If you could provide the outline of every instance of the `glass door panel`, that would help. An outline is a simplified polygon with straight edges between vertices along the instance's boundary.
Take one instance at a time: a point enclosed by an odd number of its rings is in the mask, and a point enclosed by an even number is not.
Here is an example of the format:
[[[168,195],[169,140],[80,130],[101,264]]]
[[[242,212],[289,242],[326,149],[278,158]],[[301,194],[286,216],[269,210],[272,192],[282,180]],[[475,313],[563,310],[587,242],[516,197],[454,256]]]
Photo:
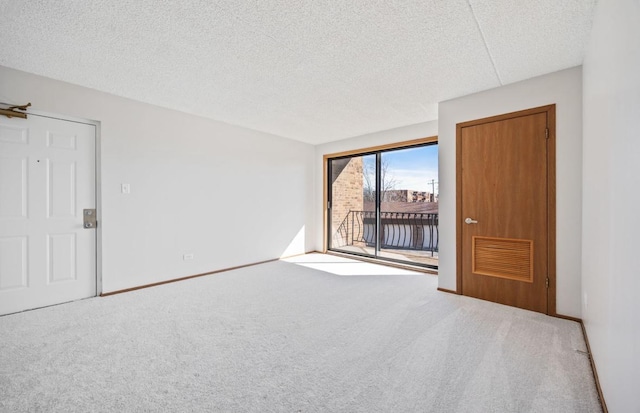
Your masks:
[[[438,164],[438,145],[429,145],[418,147],[381,152],[380,170],[381,188],[379,244],[380,246],[379,255],[384,258],[403,261],[413,264],[433,266],[438,266],[438,184],[437,180]]]
[[[375,241],[376,237],[375,216],[375,155],[364,155],[330,160],[330,189],[329,200],[330,204],[329,241],[329,249],[369,256],[375,256]],[[370,183],[370,173],[371,165],[373,165],[373,188]],[[370,202],[373,196],[374,202]]]

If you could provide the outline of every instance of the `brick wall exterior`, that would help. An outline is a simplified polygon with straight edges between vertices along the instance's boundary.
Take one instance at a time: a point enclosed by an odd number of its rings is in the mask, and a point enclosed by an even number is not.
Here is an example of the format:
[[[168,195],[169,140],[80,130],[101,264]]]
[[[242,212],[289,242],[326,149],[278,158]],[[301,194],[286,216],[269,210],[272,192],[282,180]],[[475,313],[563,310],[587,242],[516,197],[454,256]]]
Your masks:
[[[363,161],[362,157],[351,158],[332,160],[332,211],[331,218],[332,246],[336,247],[347,243],[351,243],[352,239],[345,239],[338,236],[337,231],[350,211],[363,211]]]
[[[433,198],[435,197],[430,192],[409,190],[387,190],[384,195],[383,202],[437,202],[437,198]]]

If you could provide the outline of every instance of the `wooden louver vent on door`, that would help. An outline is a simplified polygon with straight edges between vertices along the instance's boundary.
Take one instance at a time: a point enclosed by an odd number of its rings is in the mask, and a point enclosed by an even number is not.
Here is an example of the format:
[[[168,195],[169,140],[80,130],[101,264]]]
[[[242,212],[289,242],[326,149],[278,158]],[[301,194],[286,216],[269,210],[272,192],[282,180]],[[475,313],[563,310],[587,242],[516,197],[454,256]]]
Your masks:
[[[477,274],[522,281],[527,282],[533,282],[533,240],[527,240],[484,237],[474,236],[472,240],[472,272]]]

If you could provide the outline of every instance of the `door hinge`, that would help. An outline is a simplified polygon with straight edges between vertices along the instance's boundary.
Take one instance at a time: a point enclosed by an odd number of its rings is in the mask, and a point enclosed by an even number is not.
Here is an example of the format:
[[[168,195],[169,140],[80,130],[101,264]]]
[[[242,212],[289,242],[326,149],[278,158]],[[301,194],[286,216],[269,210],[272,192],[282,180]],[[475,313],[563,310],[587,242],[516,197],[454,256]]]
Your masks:
[[[546,281],[546,288],[549,288],[549,279],[547,276]]]
[[[545,138],[548,139],[549,139],[549,130],[547,127],[545,130]]]
[[[329,200],[327,203],[327,209],[330,209],[331,208],[331,204]]]

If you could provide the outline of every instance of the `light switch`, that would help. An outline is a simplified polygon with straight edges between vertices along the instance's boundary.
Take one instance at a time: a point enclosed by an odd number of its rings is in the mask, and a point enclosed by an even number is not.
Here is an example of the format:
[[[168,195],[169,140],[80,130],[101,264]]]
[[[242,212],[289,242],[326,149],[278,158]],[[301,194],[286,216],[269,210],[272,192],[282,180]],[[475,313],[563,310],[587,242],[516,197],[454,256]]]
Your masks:
[[[130,194],[130,184],[126,183],[122,183],[121,186],[121,193],[124,194]]]

